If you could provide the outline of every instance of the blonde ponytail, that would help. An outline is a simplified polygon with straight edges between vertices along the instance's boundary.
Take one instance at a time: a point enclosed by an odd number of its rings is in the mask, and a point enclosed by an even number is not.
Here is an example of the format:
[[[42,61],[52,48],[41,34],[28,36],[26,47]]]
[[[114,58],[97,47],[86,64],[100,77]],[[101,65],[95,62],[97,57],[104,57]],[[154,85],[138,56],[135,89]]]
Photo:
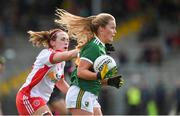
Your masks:
[[[92,20],[96,17],[95,16],[87,17],[86,18],[78,16],[73,15],[62,9],[57,9],[55,15],[58,16],[59,19],[56,19],[55,21],[57,24],[64,25],[67,27],[69,35],[71,36],[69,37],[73,37],[77,40],[78,46],[76,47],[80,47],[79,48],[85,45],[94,35],[94,34],[91,28],[92,22],[91,24]]]
[[[59,18],[55,20],[56,23],[61,25],[65,25],[67,27],[69,35],[72,37],[74,36],[77,41],[78,45],[77,47],[81,47],[83,46],[94,37],[94,35],[98,36],[98,31],[99,27],[104,27],[108,24],[109,20],[115,20],[115,19],[111,14],[105,13],[101,13],[97,15],[88,17],[82,17],[74,15],[62,9],[57,9],[55,15]]]

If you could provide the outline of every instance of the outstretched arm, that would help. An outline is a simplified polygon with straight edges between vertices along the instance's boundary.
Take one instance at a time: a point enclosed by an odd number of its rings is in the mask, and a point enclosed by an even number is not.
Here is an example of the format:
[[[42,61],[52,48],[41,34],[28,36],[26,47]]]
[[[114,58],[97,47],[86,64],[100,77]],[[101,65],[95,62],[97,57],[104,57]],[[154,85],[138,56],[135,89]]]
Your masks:
[[[52,63],[58,63],[58,62],[71,60],[73,58],[77,57],[77,56],[79,52],[79,50],[77,49],[75,49],[73,50],[61,52],[58,52],[54,54],[52,61]]]

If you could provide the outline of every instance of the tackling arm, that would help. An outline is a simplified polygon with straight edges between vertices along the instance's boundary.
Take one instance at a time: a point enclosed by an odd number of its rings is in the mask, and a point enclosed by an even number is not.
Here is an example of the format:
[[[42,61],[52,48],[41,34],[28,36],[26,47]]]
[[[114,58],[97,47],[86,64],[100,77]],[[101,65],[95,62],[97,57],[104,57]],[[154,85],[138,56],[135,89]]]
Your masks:
[[[73,58],[77,57],[77,56],[79,52],[79,50],[77,49],[75,49],[73,50],[61,52],[58,52],[54,54],[52,63],[58,63],[58,62],[71,60]]]

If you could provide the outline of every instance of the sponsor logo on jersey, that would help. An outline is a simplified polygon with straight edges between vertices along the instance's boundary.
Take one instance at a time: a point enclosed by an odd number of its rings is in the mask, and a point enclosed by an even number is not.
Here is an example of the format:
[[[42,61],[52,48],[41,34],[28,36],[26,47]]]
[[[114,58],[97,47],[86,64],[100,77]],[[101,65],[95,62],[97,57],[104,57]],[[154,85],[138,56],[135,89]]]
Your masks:
[[[59,76],[57,75],[56,75],[54,71],[52,71],[50,72],[47,73],[48,78],[52,81],[50,82],[54,82],[55,83],[57,81],[56,76]]]
[[[53,71],[49,72],[48,71],[47,75],[49,79],[54,80],[55,78],[55,72]]]

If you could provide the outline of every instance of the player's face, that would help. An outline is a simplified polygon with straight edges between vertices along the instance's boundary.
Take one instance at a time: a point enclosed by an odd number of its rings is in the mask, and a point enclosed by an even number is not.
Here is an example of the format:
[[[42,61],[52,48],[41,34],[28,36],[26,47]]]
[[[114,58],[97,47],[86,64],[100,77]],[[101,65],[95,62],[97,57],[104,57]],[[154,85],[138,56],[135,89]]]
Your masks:
[[[114,35],[115,37],[116,31],[116,24],[115,20],[110,20],[108,24],[103,28],[102,29],[102,35],[104,43],[111,43],[113,40]]]
[[[54,42],[54,49],[57,50],[67,51],[69,46],[69,37],[67,33],[65,32],[58,32],[56,36],[57,37],[55,41]]]

